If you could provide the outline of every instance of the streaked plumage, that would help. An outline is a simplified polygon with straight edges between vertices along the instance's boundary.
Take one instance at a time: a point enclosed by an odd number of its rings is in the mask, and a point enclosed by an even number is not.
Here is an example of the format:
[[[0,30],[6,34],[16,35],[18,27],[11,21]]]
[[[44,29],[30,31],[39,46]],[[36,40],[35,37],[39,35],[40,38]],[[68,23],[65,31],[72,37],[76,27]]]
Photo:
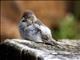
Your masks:
[[[19,24],[19,28],[20,32],[22,38],[25,39],[31,40],[37,42],[41,42],[46,43],[52,45],[53,45],[57,44],[55,40],[53,39],[51,34],[51,30],[45,25],[36,17],[32,11],[28,11],[24,12],[24,13]]]

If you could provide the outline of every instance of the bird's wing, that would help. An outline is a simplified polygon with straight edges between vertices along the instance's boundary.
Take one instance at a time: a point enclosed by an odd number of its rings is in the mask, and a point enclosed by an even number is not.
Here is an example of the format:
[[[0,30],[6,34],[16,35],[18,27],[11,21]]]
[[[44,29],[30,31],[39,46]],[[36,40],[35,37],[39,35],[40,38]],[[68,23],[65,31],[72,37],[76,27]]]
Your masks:
[[[35,24],[35,26],[38,33],[39,31],[42,39],[47,40],[49,35],[50,36],[51,36],[51,32],[50,31],[47,27],[43,25],[39,25]]]
[[[36,21],[33,23],[40,25],[38,26],[43,25],[44,25],[38,18],[37,21]]]
[[[48,35],[52,36],[51,35],[51,30],[47,27],[44,25],[43,27],[41,24],[40,28],[43,34]]]

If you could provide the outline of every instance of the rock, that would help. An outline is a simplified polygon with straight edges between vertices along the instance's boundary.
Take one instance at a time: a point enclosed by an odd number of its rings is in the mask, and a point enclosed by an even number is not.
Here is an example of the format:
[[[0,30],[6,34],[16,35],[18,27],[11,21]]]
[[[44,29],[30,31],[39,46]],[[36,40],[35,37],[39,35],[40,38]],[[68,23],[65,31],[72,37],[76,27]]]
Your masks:
[[[69,40],[68,41],[69,42],[64,44],[65,41],[67,41],[67,40],[64,40],[63,42],[63,40],[58,43],[63,44],[61,45],[65,47],[65,49],[61,49],[56,47],[55,45],[53,46],[42,43],[37,43],[32,41],[19,39],[6,39],[4,42],[0,43],[0,60],[80,60],[80,43],[79,45],[80,41],[79,39],[77,43],[77,41],[75,42],[74,41],[76,40],[71,41],[73,40]],[[75,43],[75,45],[73,44]]]

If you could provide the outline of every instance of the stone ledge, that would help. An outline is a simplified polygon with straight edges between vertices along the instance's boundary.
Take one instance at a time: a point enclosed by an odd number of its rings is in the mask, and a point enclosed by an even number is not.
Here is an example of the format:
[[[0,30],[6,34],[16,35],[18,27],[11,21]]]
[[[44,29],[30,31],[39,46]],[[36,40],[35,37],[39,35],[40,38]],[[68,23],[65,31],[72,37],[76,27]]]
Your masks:
[[[6,39],[5,41],[0,44],[0,60],[80,60],[80,45],[78,44],[80,41],[75,43],[75,47],[73,43],[73,45],[70,45],[70,40],[68,45],[68,43],[63,44],[65,43],[62,41],[63,42],[59,42],[59,43],[64,45],[66,49],[64,50],[65,49],[60,49],[55,46],[48,45],[40,43],[36,43],[31,41],[19,39]],[[77,50],[74,50],[75,49]]]

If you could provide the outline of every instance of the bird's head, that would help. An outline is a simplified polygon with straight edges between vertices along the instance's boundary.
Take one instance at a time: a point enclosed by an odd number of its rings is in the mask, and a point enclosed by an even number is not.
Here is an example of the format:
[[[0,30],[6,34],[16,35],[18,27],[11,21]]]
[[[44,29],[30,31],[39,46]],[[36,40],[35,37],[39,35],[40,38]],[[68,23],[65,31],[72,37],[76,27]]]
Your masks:
[[[28,23],[36,21],[37,19],[35,15],[32,11],[28,10],[24,12],[22,18],[23,19],[22,22],[30,22]]]

